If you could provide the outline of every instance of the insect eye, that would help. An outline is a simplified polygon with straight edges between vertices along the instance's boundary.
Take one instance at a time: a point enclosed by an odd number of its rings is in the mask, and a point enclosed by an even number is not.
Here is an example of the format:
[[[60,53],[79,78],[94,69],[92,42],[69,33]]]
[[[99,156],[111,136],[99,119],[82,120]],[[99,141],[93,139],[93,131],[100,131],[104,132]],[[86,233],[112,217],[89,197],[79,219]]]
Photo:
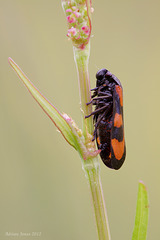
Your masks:
[[[98,71],[96,75],[97,80],[102,80],[105,76],[107,72],[107,70],[106,69],[102,69]]]
[[[112,75],[113,74],[109,71],[106,72],[106,77],[111,77]]]

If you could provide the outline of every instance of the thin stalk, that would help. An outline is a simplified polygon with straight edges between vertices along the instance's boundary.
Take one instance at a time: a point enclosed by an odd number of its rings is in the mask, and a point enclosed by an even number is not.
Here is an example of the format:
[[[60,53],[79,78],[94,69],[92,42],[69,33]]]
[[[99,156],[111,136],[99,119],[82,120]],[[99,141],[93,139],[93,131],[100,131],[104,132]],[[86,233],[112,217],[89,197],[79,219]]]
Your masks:
[[[99,165],[97,157],[93,159],[85,162],[84,164],[84,168],[86,176],[88,180],[91,192],[92,199],[94,208],[96,223],[97,227],[99,240],[111,240],[109,226],[106,209],[105,207],[105,203],[104,199],[102,186],[101,182]]]
[[[79,49],[75,47],[73,47],[74,55],[74,57],[76,64],[78,76],[79,89],[80,101],[82,113],[83,123],[83,133],[86,139],[87,137],[87,133],[93,134],[93,122],[92,117],[85,119],[85,116],[90,114],[92,111],[92,106],[90,105],[87,106],[86,103],[90,102],[91,98],[90,87],[89,75],[88,68],[88,64],[90,52],[90,44],[89,44],[83,49]]]
[[[82,159],[82,165],[85,172],[85,175],[88,180],[90,188],[94,209],[97,228],[98,232],[99,240],[110,240],[110,234],[108,221],[103,194],[102,186],[101,184],[99,164],[98,158],[97,157],[95,158],[88,159],[86,160]],[[87,142],[88,138],[88,133],[93,134],[93,121],[92,117],[85,119],[85,116],[90,114],[92,111],[92,106],[90,105],[86,105],[87,102],[90,102],[91,98],[90,85],[88,69],[88,64],[90,52],[90,45],[88,42],[88,45],[83,49],[79,49],[75,47],[73,47],[75,60],[77,69],[79,86],[79,90],[81,106],[83,119],[83,133]]]

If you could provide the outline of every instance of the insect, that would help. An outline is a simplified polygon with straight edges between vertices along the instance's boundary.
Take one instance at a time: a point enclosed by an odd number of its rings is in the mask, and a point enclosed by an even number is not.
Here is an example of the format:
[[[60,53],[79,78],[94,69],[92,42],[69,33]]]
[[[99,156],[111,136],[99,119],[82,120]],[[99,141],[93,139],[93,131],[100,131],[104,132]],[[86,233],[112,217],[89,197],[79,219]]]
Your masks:
[[[122,86],[118,78],[106,69],[102,69],[97,72],[96,77],[97,79],[95,88],[90,90],[95,92],[93,92],[92,99],[87,105],[91,104],[95,105],[95,110],[89,115],[84,117],[87,118],[93,115],[93,119],[95,126],[94,132],[94,136],[93,140],[97,139],[96,140],[98,149],[101,149],[100,156],[105,165],[110,168],[118,170],[122,165],[125,159],[126,153],[126,149],[124,135],[123,107],[123,91]]]

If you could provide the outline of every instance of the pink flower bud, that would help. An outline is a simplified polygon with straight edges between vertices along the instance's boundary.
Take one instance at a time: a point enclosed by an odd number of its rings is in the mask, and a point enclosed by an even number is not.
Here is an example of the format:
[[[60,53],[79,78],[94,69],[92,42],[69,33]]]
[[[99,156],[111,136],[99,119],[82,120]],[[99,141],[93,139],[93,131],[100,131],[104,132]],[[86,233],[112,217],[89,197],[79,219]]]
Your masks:
[[[72,10],[71,9],[67,9],[66,12],[72,12]]]
[[[65,12],[68,25],[68,31],[67,35],[72,41],[73,45],[79,48],[83,49],[88,43],[90,38],[91,32],[91,25],[90,14],[93,9],[91,8],[91,4],[89,4],[87,0],[62,0],[62,4],[64,11]]]
[[[77,18],[79,18],[81,15],[82,14],[77,11],[72,12],[74,13]]]
[[[84,26],[81,28],[83,32],[87,35],[89,35],[90,31],[89,27],[88,26]]]
[[[67,36],[70,37],[74,36],[78,33],[77,32],[76,28],[72,27],[69,29],[68,30]]]
[[[69,23],[73,23],[76,22],[76,19],[73,17],[69,15],[68,17],[67,15],[67,20]]]

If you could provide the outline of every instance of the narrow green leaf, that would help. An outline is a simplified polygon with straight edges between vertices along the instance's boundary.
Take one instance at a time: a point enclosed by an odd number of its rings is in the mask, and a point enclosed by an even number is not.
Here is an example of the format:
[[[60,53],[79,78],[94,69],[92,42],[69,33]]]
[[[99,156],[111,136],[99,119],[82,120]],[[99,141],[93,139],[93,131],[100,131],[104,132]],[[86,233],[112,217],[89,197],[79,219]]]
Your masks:
[[[148,221],[148,209],[149,205],[148,204],[148,200],[147,191],[145,186],[143,182],[141,181],[140,180],[139,185],[138,195],[136,211],[135,224],[132,237],[132,240],[146,240],[147,231]]]
[[[27,77],[15,62],[10,58],[8,60],[11,66],[17,74],[29,91],[30,93],[40,106],[53,122],[62,134],[69,144],[70,144],[75,148],[77,149],[77,136],[74,134],[70,125],[62,114],[45,98],[33,84]]]

